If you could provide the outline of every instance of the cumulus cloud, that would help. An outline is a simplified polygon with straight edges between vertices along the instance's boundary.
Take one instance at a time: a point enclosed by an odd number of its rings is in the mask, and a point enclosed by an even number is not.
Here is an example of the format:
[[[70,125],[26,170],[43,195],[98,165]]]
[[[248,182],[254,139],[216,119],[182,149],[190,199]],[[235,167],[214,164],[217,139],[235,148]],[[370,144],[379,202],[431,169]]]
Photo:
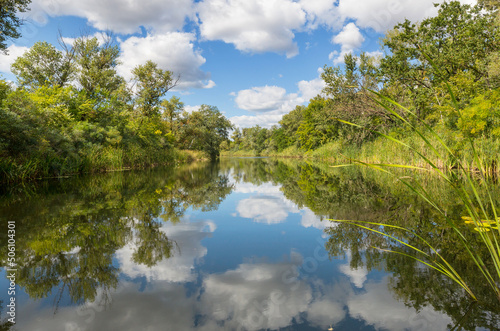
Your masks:
[[[285,198],[279,187],[270,183],[265,183],[260,185],[256,185],[249,183],[236,183],[234,191],[236,193],[254,194],[252,196],[246,199],[241,199],[238,203],[236,210],[240,217],[252,219],[254,222],[270,224],[277,224],[285,221],[290,213],[298,213],[299,210],[295,204],[289,200]]]
[[[360,48],[365,39],[362,35],[358,27],[353,23],[349,23],[344,27],[340,33],[333,37],[332,42],[341,45],[341,49],[340,53],[336,52],[336,51],[330,54],[330,59],[336,64],[342,63],[345,55],[351,53],[355,50]]]
[[[299,2],[301,6],[306,12],[308,21],[307,25],[309,29],[315,29],[322,25],[329,27],[333,29],[339,29],[342,25],[342,18],[335,5],[336,0],[300,0]]]
[[[311,287],[304,282],[296,279],[298,265],[293,263],[284,263],[272,264],[262,263],[260,264],[241,264],[237,269],[227,271],[222,274],[209,275],[203,282],[204,292],[202,298],[204,314],[211,316],[217,321],[224,321],[224,326],[228,329],[238,329],[242,327],[247,330],[277,329],[291,325],[294,318],[298,318],[300,313],[307,311],[309,305],[313,298]]]
[[[20,46],[12,45],[7,48],[8,53],[7,55],[1,52],[0,53],[0,72],[5,73],[10,73],[10,67],[11,65],[18,57],[23,55],[29,48]]]
[[[396,23],[404,21],[404,19],[408,19],[412,21],[419,21],[427,17],[435,16],[437,13],[437,8],[434,7],[434,3],[441,3],[444,1],[428,0],[422,0],[418,1],[408,0],[340,0],[338,6],[338,12],[343,19],[350,19],[355,20],[357,25],[362,28],[371,28],[378,32],[384,32],[388,29],[392,28]],[[461,0],[462,3],[476,3],[472,0]]]
[[[358,288],[363,288],[364,284],[364,283],[367,279],[368,272],[365,267],[355,268],[351,268],[349,264],[344,264],[339,267],[340,271],[344,274],[349,277],[352,283]]]
[[[191,105],[185,105],[183,109],[187,112],[189,113],[193,113],[192,112],[200,110],[201,106],[202,105],[189,106]]]
[[[280,186],[274,185],[268,182],[260,185],[256,185],[251,183],[246,182],[239,182],[232,177],[231,180],[235,186],[233,190],[234,193],[244,193],[248,194],[255,193],[276,196],[281,196],[283,195],[280,190]]]
[[[237,94],[235,101],[240,109],[255,111],[257,112],[262,111],[269,111],[281,109],[285,104],[296,97],[296,95],[287,95],[286,91],[284,88],[276,86],[264,86],[262,87],[254,87],[250,89],[241,90]]]
[[[307,102],[311,99],[315,97],[320,94],[325,86],[325,82],[319,77],[309,81],[303,80],[301,81],[297,84],[299,89],[299,98],[297,101]]]
[[[453,322],[450,317],[434,310],[429,305],[421,307],[419,312],[394,299],[393,294],[387,289],[387,277],[381,283],[370,283],[365,286],[365,292],[361,294],[351,296],[347,301],[349,312],[352,317],[364,320],[369,325],[373,325],[376,329],[393,330],[448,330],[448,325]]]
[[[128,34],[139,32],[141,26],[151,29],[158,32],[168,32],[180,30],[183,28],[186,19],[194,15],[193,1],[189,0],[132,0],[126,1],[116,0],[100,1],[102,0],[57,1],[33,0],[31,6],[31,11],[25,14],[25,17],[39,24],[45,24],[47,21],[47,16],[58,16],[71,15],[84,18],[94,27],[100,30],[109,30],[117,33]]]
[[[180,76],[179,84],[175,90],[185,90],[191,88],[210,88],[216,85],[210,78],[210,74],[203,71],[199,68],[207,61],[194,46],[193,42],[197,39],[193,33],[175,32],[168,32],[170,33],[149,35],[146,37],[132,37],[120,42],[121,54],[120,59],[122,63],[118,68],[118,73],[127,79],[131,78],[131,72],[133,68],[150,60],[158,64],[159,68],[166,70],[170,70],[176,75]]]
[[[231,43],[240,51],[256,53],[271,52],[284,53],[288,57],[292,57],[298,54],[298,47],[294,40],[294,30],[300,30],[306,22],[306,14],[298,3],[288,0],[259,0],[255,1],[237,0],[206,0],[199,3],[197,7],[200,24],[200,35],[207,40],[222,40],[227,43]]]
[[[307,102],[322,92],[325,85],[324,81],[319,77],[309,81],[303,80],[297,83],[298,92],[294,93],[288,93],[284,88],[276,86],[271,86],[253,87],[249,89],[242,90],[232,95],[236,96],[235,101],[238,108],[258,113],[254,116],[245,115],[232,117],[230,119],[233,124],[238,127],[251,127],[257,125],[268,128],[278,124],[283,115],[293,110],[296,106]],[[321,74],[322,70],[320,67],[317,72]]]
[[[102,45],[112,37],[104,32],[97,32],[92,35],[88,36],[87,38],[91,39],[95,37],[96,38],[97,38],[99,45]],[[75,41],[78,38],[66,37],[62,37],[62,41],[68,45],[73,45]]]
[[[331,226],[330,222],[321,220],[321,217],[317,216],[314,212],[307,208],[304,208],[302,211],[301,225],[306,228],[311,227],[323,230]]]
[[[358,288],[363,288],[364,284],[367,279],[368,274],[368,270],[364,266],[356,268],[352,268],[350,265],[351,258],[352,259],[350,250],[347,253],[347,263],[339,266],[340,271],[344,274],[349,277],[351,282]]]
[[[240,200],[237,207],[237,211],[241,217],[252,219],[254,222],[272,224],[280,223],[286,220],[289,214],[289,213],[298,212],[296,205],[286,199],[278,197],[261,195],[263,196],[256,196],[246,199]]]
[[[193,322],[195,315],[196,296],[189,296],[183,284],[161,282],[152,284],[145,290],[140,290],[141,284],[122,280],[118,289],[110,293],[111,304],[103,306],[99,299],[94,302],[88,302],[81,306],[68,305],[59,307],[55,315],[51,300],[42,305],[40,301],[30,302],[21,308],[25,317],[16,321],[16,327],[22,330],[40,331],[45,330],[61,331],[108,330],[120,330],[127,331],[148,329],[153,330],[164,330],[166,325],[170,330],[195,330]],[[204,328],[204,330],[218,330],[215,328]],[[103,295],[101,290],[98,297]]]
[[[279,122],[282,118],[283,114],[259,114],[261,115],[251,116],[247,115],[235,116],[228,118],[236,127],[243,128],[253,127],[257,125],[262,126],[260,127],[270,128],[274,125],[278,125]]]
[[[135,263],[132,258],[132,254],[138,248],[132,239],[127,245],[116,251],[115,255],[120,267],[122,273],[132,278],[139,277],[145,277],[150,281],[155,281],[184,282],[193,280],[195,276],[192,272],[196,261],[200,259],[207,254],[207,249],[201,245],[201,241],[212,234],[216,227],[214,223],[210,221],[201,221],[197,222],[186,222],[174,225],[170,223],[165,223],[161,229],[167,236],[171,240],[177,244],[175,246],[177,250],[173,252],[173,257],[166,259],[151,267]]]

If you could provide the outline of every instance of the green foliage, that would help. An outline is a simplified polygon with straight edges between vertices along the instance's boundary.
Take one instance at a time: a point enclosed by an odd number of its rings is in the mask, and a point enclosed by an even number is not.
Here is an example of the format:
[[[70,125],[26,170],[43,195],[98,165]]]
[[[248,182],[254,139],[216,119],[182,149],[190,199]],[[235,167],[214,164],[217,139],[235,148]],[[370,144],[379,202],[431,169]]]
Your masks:
[[[478,6],[464,5],[456,0],[439,5],[438,15],[417,23],[407,20],[388,31],[382,42],[386,54],[382,56],[370,56],[364,52],[357,56],[346,53],[343,66],[325,66],[321,75],[325,85],[321,94],[310,100],[307,106],[300,105],[283,116],[278,126],[270,130],[265,139],[258,139],[259,127],[245,129],[247,138],[233,137],[232,151],[269,155],[293,152],[298,156],[304,154],[341,161],[342,155],[369,160],[383,159],[388,163],[391,159],[415,161],[415,155],[409,151],[395,153],[391,144],[379,141],[377,132],[420,146],[413,132],[406,127],[396,126],[398,116],[410,121],[415,126],[429,125],[443,134],[448,144],[466,164],[471,151],[464,143],[469,137],[481,141],[481,146],[493,146],[490,152],[484,147],[480,156],[486,169],[497,171],[498,158],[496,145],[499,123],[498,112],[500,77],[499,57],[500,39],[500,19],[498,15],[498,7],[495,1],[482,1]],[[367,90],[377,91],[415,112],[415,118],[389,102],[376,103]],[[438,161],[438,167],[453,168],[456,160],[449,159]],[[448,92],[448,84],[456,98],[454,102]],[[340,121],[348,122],[356,125],[342,125]],[[387,105],[393,113],[384,110]]]
[[[72,54],[64,54],[49,43],[45,42],[37,42],[26,52],[15,60],[11,66],[11,70],[16,76],[19,85],[33,90],[41,86],[50,87],[61,87],[69,83],[74,73]]]
[[[99,94],[104,94],[116,91],[124,82],[123,78],[117,75],[116,71],[116,67],[119,63],[118,59],[119,55],[119,47],[112,44],[111,36],[107,36],[104,42],[100,45],[97,38],[80,37],[75,40],[71,54],[74,54],[76,65],[78,72],[78,82],[89,97],[95,98]]]
[[[17,12],[25,12],[28,10],[28,6],[31,2],[31,0],[2,0],[0,8],[0,51],[5,52],[7,47],[6,41],[11,39],[15,39],[20,37],[19,28],[22,22],[16,15]]]
[[[175,87],[177,81],[174,81],[173,72],[157,68],[157,64],[151,61],[147,61],[144,65],[140,65],[134,68],[132,71],[137,90],[137,103],[139,108],[145,116],[155,116],[159,115],[159,107],[161,103],[161,99],[171,88]]]
[[[191,113],[184,112],[180,122],[179,144],[183,149],[201,150],[206,152],[212,160],[219,157],[221,143],[229,139],[229,130],[232,129],[232,123],[214,106],[202,105],[200,109]]]
[[[179,253],[177,244],[160,229],[166,222],[177,223],[183,218],[188,208],[205,211],[214,210],[233,188],[227,175],[222,175],[214,165],[206,164],[174,170],[164,168],[157,171],[136,173],[132,172],[122,172],[53,182],[51,186],[39,185],[11,198],[2,197],[0,213],[0,224],[4,225],[9,221],[15,220],[17,230],[24,234],[16,240],[18,271],[16,282],[34,299],[46,298],[57,289],[59,293],[66,292],[72,303],[93,302],[99,299],[99,292],[107,293],[118,285],[119,270],[112,261],[116,251],[128,245],[133,246],[132,258],[135,263],[151,267]],[[8,240],[6,235],[0,235],[0,241],[3,246]],[[6,251],[0,254],[0,261],[7,261]],[[59,303],[56,298],[55,309]]]
[[[161,103],[161,107],[163,119],[169,123],[169,129],[173,134],[176,130],[175,125],[176,121],[179,117],[184,108],[184,103],[180,101],[179,97],[173,96],[168,100],[163,100]]]
[[[385,83],[392,85],[402,84],[406,91],[408,100],[407,104],[415,107],[418,118],[424,118],[433,112],[435,103],[439,103],[439,95],[437,101],[434,89],[442,83],[448,81],[456,75],[467,72],[473,76],[473,80],[486,82],[488,78],[488,72],[487,65],[489,56],[500,47],[500,30],[495,21],[495,13],[483,10],[481,6],[462,5],[457,1],[443,3],[440,7],[438,16],[423,20],[419,25],[409,21],[396,25],[395,29],[384,38],[384,45],[391,53],[382,59],[380,69]],[[435,67],[429,63],[429,58],[435,63]]]

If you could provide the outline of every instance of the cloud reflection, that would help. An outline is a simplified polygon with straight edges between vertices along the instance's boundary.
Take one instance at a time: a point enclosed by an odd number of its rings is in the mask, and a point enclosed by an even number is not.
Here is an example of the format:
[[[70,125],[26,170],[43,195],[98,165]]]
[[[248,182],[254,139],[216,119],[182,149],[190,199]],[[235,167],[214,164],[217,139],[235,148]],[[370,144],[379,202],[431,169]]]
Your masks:
[[[195,262],[203,257],[207,254],[207,249],[201,245],[201,240],[210,236],[216,230],[216,225],[211,220],[191,222],[187,221],[179,224],[172,224],[168,222],[162,225],[161,229],[167,236],[171,240],[175,242],[175,251],[172,257],[164,260],[151,267],[141,264],[134,263],[132,255],[137,248],[134,240],[132,240],[124,247],[116,251],[115,257],[120,265],[121,272],[131,278],[141,277],[145,277],[150,281],[164,280],[174,282],[185,282],[194,280],[195,276],[192,272]]]

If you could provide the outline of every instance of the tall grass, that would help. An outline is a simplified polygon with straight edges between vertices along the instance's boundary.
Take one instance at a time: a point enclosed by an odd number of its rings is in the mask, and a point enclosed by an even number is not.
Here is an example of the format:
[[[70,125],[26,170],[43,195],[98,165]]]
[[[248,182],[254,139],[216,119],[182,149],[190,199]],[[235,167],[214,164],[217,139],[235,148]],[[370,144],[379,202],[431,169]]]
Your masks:
[[[20,158],[16,159],[12,158],[0,158],[0,183],[10,183],[45,178],[66,176],[75,174],[104,172],[121,170],[133,168],[143,168],[152,166],[173,164],[181,162],[189,162],[195,158],[185,157],[173,148],[157,149],[159,148],[142,148],[136,145],[132,145],[126,148],[111,146],[92,145],[79,151],[78,154],[69,155],[64,157],[54,153],[50,154],[31,155],[30,157]]]
[[[459,153],[451,148],[439,134],[422,121],[419,127],[412,124],[407,118],[419,119],[413,112],[392,100],[376,92],[370,91],[375,95],[374,100],[397,119],[400,124],[414,133],[413,141],[404,141],[380,132],[373,131],[395,146],[396,153],[404,150],[410,152],[401,154],[413,156],[404,163],[398,164],[367,162],[357,159],[350,159],[351,163],[366,166],[391,175],[428,203],[440,213],[443,219],[456,234],[460,244],[477,267],[477,273],[482,276],[500,301],[500,220],[497,207],[491,195],[486,178],[494,169],[496,163],[493,155],[480,156],[480,151],[484,151],[484,146],[477,148],[472,139],[467,139],[463,149]],[[411,230],[389,224],[339,220],[333,221],[346,222],[385,236],[418,253],[417,257],[406,254],[404,250],[391,252],[404,255],[417,260],[447,276],[462,287],[472,299],[477,300],[475,294],[449,262],[428,242]],[[467,211],[462,220],[449,219],[447,212],[418,180],[412,180],[406,176],[400,177],[392,170],[397,168],[430,171],[438,175],[449,185]],[[456,222],[465,222],[473,225],[477,235],[489,254],[485,257],[480,255],[466,236]],[[403,240],[389,234],[383,229],[396,228],[418,237],[432,253],[427,253],[417,247],[409,245]],[[460,110],[449,85],[448,89],[454,104],[455,110],[460,116]],[[338,119],[339,121],[352,126],[361,127],[356,124]],[[395,106],[404,116],[393,110]],[[491,161],[488,167],[485,162]],[[446,172],[447,168],[454,168]]]

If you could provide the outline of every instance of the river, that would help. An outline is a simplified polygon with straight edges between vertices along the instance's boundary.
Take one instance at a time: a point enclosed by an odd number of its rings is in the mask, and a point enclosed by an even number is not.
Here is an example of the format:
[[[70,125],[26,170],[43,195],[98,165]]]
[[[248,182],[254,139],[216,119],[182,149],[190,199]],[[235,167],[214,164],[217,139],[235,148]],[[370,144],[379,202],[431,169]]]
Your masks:
[[[0,198],[1,253],[2,263],[0,282],[2,306],[2,330],[8,330],[9,304],[14,297],[15,325],[11,330],[269,330],[494,330],[500,328],[500,307],[454,238],[453,234],[435,211],[392,178],[364,169],[333,169],[324,164],[312,164],[298,161],[257,158],[226,158],[215,164],[193,164],[177,168],[122,172],[47,181],[5,188]],[[332,219],[391,223],[410,228],[432,241],[443,255],[452,262],[481,299],[479,304],[474,304],[463,290],[449,279],[411,258],[386,251],[402,251],[413,256],[417,255],[385,237]],[[439,202],[447,204],[456,220],[466,213],[444,184],[435,178],[421,178]],[[7,237],[9,224],[15,224],[15,236]],[[6,248],[13,237],[15,241],[12,255]],[[407,242],[418,246],[418,239],[409,235]],[[13,279],[15,295],[7,291]],[[477,233],[467,231],[472,241]],[[7,264],[11,256],[16,264]]]

